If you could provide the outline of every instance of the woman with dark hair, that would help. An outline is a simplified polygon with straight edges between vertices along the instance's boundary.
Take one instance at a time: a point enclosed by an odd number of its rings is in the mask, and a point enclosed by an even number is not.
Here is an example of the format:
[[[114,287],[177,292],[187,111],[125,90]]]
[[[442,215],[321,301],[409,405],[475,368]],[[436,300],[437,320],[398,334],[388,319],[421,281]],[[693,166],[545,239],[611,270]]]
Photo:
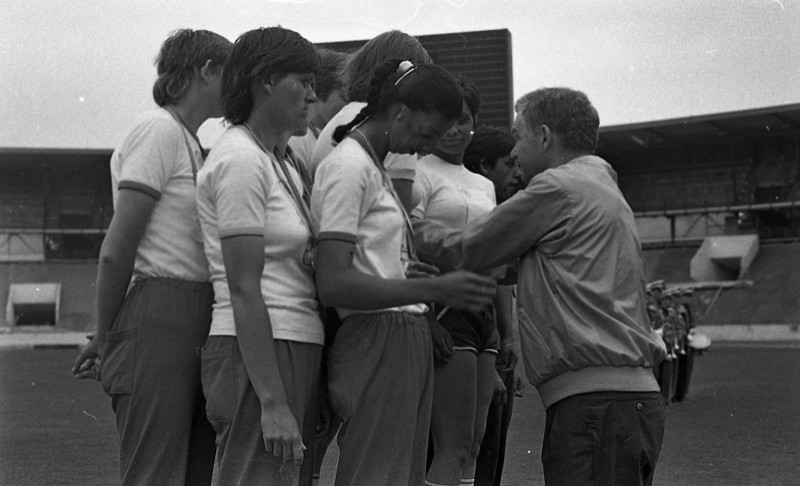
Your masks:
[[[313,45],[298,33],[277,26],[247,31],[236,40],[222,79],[224,115],[231,125],[217,141],[198,179],[197,201],[214,290],[215,301],[210,333],[202,352],[202,377],[208,416],[217,434],[217,480],[219,484],[252,484],[297,485],[301,475],[310,481],[311,461],[304,462],[306,444],[313,445],[313,425],[305,422],[306,413],[315,413],[314,400],[318,379],[324,333],[318,312],[311,264],[312,248],[316,231],[307,202],[308,191],[286,146],[291,135],[306,130],[314,101],[314,75],[319,69],[319,57]]]
[[[406,60],[415,65],[432,63],[430,56],[416,38],[400,31],[394,30],[380,34],[369,41],[352,55],[343,72],[344,81],[347,87],[349,103],[336,115],[320,133],[311,158],[311,172],[312,178],[321,161],[329,154],[338,141],[334,139],[334,131],[341,125],[351,122],[367,104],[370,91],[370,83],[375,68],[386,60],[395,58]],[[412,197],[412,189],[416,167],[416,157],[403,154],[390,153],[384,162],[395,189],[406,210],[410,211],[413,206]]]
[[[310,171],[311,157],[315,144],[320,133],[331,119],[347,104],[347,95],[342,72],[350,55],[329,49],[318,48],[321,64],[320,69],[315,78],[315,91],[318,99],[313,108],[313,114],[309,121],[308,129],[305,135],[294,136],[288,141],[294,157],[302,167],[305,176],[311,185]]]
[[[72,372],[79,378],[100,376],[104,391],[110,395],[120,438],[121,484],[210,484],[215,446],[213,431],[206,418],[200,379],[200,362],[195,350],[205,341],[211,319],[213,298],[195,203],[195,177],[203,162],[202,149],[196,134],[199,127],[208,118],[221,116],[220,78],[231,47],[230,41],[210,31],[177,30],[163,44],[157,59],[158,78],[152,92],[159,109],[143,114],[112,156],[111,165],[115,212],[101,248],[96,288],[97,331],[75,360]],[[102,369],[96,366],[102,356]]]
[[[491,181],[494,186],[497,204],[501,204],[523,187],[521,167],[518,160],[510,154],[517,140],[508,131],[489,126],[481,126],[475,132],[469,145],[464,154],[463,163],[466,168],[475,173],[482,175]]]
[[[434,353],[438,359],[435,368],[432,432],[434,448],[433,459],[427,475],[427,484],[440,485],[473,484],[475,476],[475,463],[495,385],[498,380],[495,364],[500,348],[504,351],[502,356],[503,366],[507,366],[514,340],[510,327],[510,316],[504,313],[496,314],[493,306],[476,312],[470,309],[459,310],[434,304],[434,312],[444,331],[434,332]],[[470,222],[490,212],[496,206],[494,189],[491,181],[468,170],[462,164],[465,149],[470,143],[476,125],[481,102],[476,86],[464,77],[458,79],[463,101],[459,121],[439,141],[433,153],[420,159],[414,187],[415,196],[419,203],[412,212],[417,250],[422,261],[435,266],[444,274],[460,267],[457,256],[447,254],[447,234],[457,234]],[[498,320],[501,324],[502,340],[498,335]]]
[[[451,127],[461,113],[461,99],[453,77],[443,69],[429,64],[414,66],[408,61],[388,60],[375,69],[367,104],[351,122],[337,128],[333,136],[339,143],[319,166],[312,195],[312,212],[320,223],[316,284],[323,304],[335,307],[343,322],[335,337],[328,362],[330,398],[335,411],[344,420],[339,435],[340,454],[335,485],[420,485],[424,481],[433,384],[433,358],[425,303],[431,300],[454,308],[479,310],[489,303],[496,287],[492,279],[461,271],[442,276],[419,275],[415,272],[413,239],[409,221],[388,177],[383,161],[390,152],[400,154],[431,153],[441,135]]]

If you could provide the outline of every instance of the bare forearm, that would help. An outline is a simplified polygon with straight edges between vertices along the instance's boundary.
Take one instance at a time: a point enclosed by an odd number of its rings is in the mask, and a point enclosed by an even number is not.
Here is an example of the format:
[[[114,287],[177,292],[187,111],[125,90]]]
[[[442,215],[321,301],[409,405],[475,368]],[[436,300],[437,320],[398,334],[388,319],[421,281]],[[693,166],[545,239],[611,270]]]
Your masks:
[[[260,292],[250,291],[235,292],[231,290],[231,299],[234,315],[234,320],[238,344],[247,373],[254,390],[262,405],[271,405],[277,403],[287,403],[286,393],[278,367],[276,349],[268,313]]]
[[[139,191],[125,189],[120,191],[114,215],[101,248],[96,285],[97,339],[103,341],[107,332],[111,329],[124,300],[133,273],[138,246],[157,200]]]
[[[107,333],[111,328],[121,307],[130,284],[134,266],[135,254],[129,255],[122,254],[116,255],[101,251],[96,282],[96,301],[97,323],[96,333],[100,340],[104,340]]]
[[[321,300],[325,305],[360,310],[373,310],[432,301],[461,310],[468,309],[474,310],[488,304],[495,292],[495,283],[492,279],[468,272],[458,271],[437,277],[404,279],[400,278],[387,279],[363,273],[352,266],[352,258],[353,244],[348,242],[325,240],[320,242],[317,258],[317,285]]]
[[[326,277],[318,276],[318,284],[321,298],[324,304],[329,306],[362,310],[375,310],[437,300],[437,288],[432,279],[386,279],[365,274],[353,268],[335,272]]]

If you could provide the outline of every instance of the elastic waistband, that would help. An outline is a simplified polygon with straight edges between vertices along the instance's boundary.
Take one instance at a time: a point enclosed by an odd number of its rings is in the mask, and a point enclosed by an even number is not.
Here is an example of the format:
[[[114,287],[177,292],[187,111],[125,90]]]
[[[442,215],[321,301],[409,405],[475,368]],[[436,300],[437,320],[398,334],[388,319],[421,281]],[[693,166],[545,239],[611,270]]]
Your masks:
[[[585,393],[618,391],[625,392],[656,392],[660,389],[651,368],[635,367],[595,366],[569,371],[555,377],[537,386],[537,388],[545,408],[569,396]]]
[[[379,310],[374,312],[359,312],[347,315],[342,321],[343,325],[349,322],[356,322],[366,320],[375,320],[396,322],[410,325],[423,324],[427,327],[427,319],[424,314],[419,314],[403,311]]]
[[[160,286],[178,288],[193,291],[206,291],[210,289],[213,293],[213,287],[211,283],[206,281],[191,281],[179,279],[162,277],[158,277],[136,276],[131,283],[130,289],[137,288],[142,288],[154,286],[158,287]]]

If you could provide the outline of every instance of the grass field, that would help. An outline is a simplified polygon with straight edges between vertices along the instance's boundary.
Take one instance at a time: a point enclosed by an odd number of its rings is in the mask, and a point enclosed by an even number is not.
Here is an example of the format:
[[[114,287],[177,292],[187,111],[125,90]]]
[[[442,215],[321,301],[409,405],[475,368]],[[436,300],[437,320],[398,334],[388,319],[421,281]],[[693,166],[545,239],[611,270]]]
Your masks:
[[[117,483],[118,469],[115,453],[117,447],[116,430],[109,400],[102,392],[97,382],[74,380],[69,373],[70,363],[77,351],[71,350],[0,350],[0,431],[0,449],[2,464],[0,468],[0,482],[3,486],[30,485],[108,485]]]
[[[799,484],[800,471],[800,348],[795,346],[717,347],[697,360],[689,400],[667,407],[667,427],[661,456],[656,472],[656,485],[677,485],[746,486]],[[71,379],[68,372],[75,350],[0,350],[0,486],[55,485],[109,485],[117,483],[116,433],[109,400],[101,391],[98,383]],[[541,485],[540,445],[544,418],[538,395],[529,387],[526,396],[516,403],[506,458],[505,486]],[[320,486],[332,484],[329,465]]]

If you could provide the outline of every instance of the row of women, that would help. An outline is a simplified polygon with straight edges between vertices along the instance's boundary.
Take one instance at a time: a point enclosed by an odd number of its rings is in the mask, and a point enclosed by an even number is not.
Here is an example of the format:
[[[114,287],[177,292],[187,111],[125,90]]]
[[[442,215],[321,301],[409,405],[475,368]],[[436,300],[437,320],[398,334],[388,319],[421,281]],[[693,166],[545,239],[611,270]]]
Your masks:
[[[489,132],[481,152],[467,156],[486,179],[463,168],[465,149],[472,139],[480,102],[475,86],[435,65],[417,40],[396,30],[377,36],[345,62],[343,88],[318,103],[314,80],[322,67],[318,50],[298,33],[276,26],[248,31],[233,43],[209,31],[178,30],[160,47],[153,96],[160,108],[142,115],[111,158],[115,213],[101,249],[97,282],[97,332],[74,361],[75,377],[96,377],[111,397],[119,435],[121,484],[236,484],[311,485],[320,380],[339,421],[336,485],[472,484],[480,440],[497,381],[496,359],[512,368],[514,341],[508,316],[510,289],[497,284],[498,275],[481,275],[460,269],[458,235],[466,223],[489,211],[519,177],[507,156],[513,145],[503,133]],[[207,119],[223,116],[228,126],[206,158],[196,132]],[[321,306],[333,308],[341,321],[334,337],[321,318]],[[429,437],[433,438],[433,459],[427,463]]]

